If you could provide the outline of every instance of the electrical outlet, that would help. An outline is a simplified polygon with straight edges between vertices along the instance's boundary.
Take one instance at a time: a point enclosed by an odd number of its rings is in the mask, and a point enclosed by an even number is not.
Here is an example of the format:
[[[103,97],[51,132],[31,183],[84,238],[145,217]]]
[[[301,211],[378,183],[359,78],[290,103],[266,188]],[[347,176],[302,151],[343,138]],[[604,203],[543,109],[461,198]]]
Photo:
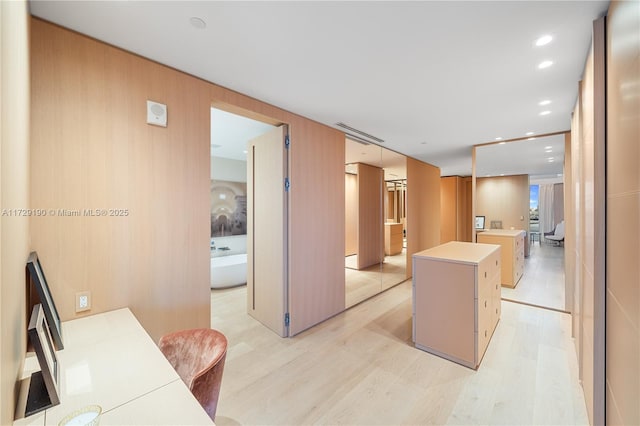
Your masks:
[[[80,292],[76,293],[76,310],[75,308],[76,313],[86,311],[91,309],[91,295],[89,291]]]

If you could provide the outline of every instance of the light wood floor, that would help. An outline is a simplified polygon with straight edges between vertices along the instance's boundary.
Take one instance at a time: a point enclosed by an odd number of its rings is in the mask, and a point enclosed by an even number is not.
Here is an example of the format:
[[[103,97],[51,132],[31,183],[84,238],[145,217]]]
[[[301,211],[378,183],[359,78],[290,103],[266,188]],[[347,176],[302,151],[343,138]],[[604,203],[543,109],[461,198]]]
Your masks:
[[[246,287],[212,291],[212,327],[220,330],[228,337],[229,345],[216,421],[219,426],[266,424],[291,425],[321,424],[378,425],[414,424],[495,424],[508,425],[527,424],[572,425],[588,423],[581,387],[578,383],[576,355],[570,333],[570,315],[510,302],[502,302],[502,316],[478,372],[414,348],[411,341],[411,282],[405,282],[293,338],[282,339],[245,314]]]
[[[350,307],[399,283],[406,280],[406,249],[403,249],[402,253],[392,256],[385,256],[384,263],[375,265],[361,270],[356,270],[357,260],[357,255],[349,256],[345,258],[345,306]]]
[[[520,281],[514,289],[502,287],[502,297],[509,299],[546,307],[565,310],[564,259],[564,247],[545,243],[536,242],[530,245],[530,256],[525,259],[525,270]]]

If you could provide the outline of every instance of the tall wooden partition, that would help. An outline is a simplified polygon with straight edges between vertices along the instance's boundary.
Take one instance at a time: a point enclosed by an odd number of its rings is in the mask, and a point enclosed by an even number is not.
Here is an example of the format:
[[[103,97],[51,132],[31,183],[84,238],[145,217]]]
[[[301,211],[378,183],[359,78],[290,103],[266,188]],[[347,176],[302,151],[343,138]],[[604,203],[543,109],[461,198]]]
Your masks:
[[[366,164],[360,163],[357,166],[357,195],[358,199],[357,214],[357,245],[358,261],[357,266],[359,270],[382,262],[384,258],[384,241],[383,237],[384,225],[382,206],[383,186],[383,169]]]
[[[637,33],[640,26],[640,3],[632,1],[622,2],[614,1],[611,5],[607,21],[606,51],[607,79],[607,116],[606,137],[607,143],[606,258],[606,424],[640,424],[640,405],[638,401],[640,393],[640,282],[640,237],[640,144],[640,128],[637,121],[640,116],[640,38]]]
[[[412,158],[407,158],[407,259],[406,274],[407,278],[412,277],[412,258],[413,254],[440,244],[440,230],[441,226],[440,213],[440,168],[431,165]]]
[[[467,177],[453,176],[441,177],[441,243],[452,241],[471,241],[471,228],[473,224],[471,217],[471,190],[470,186],[471,178]]]

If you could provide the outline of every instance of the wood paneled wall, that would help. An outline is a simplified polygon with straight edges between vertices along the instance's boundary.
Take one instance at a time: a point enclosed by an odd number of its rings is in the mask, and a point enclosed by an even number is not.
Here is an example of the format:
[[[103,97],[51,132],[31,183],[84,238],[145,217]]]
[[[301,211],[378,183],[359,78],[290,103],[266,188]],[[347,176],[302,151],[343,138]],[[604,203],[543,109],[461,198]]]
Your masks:
[[[440,243],[445,243],[451,241],[456,241],[458,236],[457,230],[458,216],[458,186],[457,182],[458,178],[454,176],[441,177],[441,230]]]
[[[472,213],[472,177],[461,177],[458,182],[459,206],[458,223],[458,229],[459,241],[467,242],[471,242],[473,238],[473,230],[475,226],[475,222]]]
[[[407,255],[406,278],[412,277],[412,258],[413,254],[440,244],[441,213],[440,202],[440,172],[439,168],[412,158],[407,158],[407,220],[406,224],[407,236]]]
[[[358,245],[357,249],[358,257],[357,268],[362,269],[382,262],[384,258],[384,221],[382,208],[383,204],[383,169],[363,163],[357,163],[357,212],[357,237]]]
[[[471,177],[450,176],[441,178],[441,243],[452,241],[471,241],[471,229],[473,225],[471,214]]]
[[[31,35],[32,47],[31,205],[56,212],[50,215],[31,218],[32,247],[38,251],[63,321],[75,318],[75,292],[89,290],[92,296],[92,314],[128,306],[155,340],[173,330],[210,326],[209,254],[210,104],[209,85],[202,81],[102,43],[33,18]],[[166,104],[168,109],[168,127],[146,125],[146,100],[152,100]],[[89,216],[84,209],[101,209],[107,216]],[[63,216],[62,209],[70,212],[76,216]]]
[[[25,353],[27,323],[30,312],[26,312],[25,264],[29,254],[29,219],[26,213],[29,206],[29,56],[28,33],[28,11],[26,1],[0,2],[0,208],[3,212],[0,221],[0,424],[7,425],[13,422],[16,399],[16,382],[21,373]]]
[[[40,252],[63,320],[75,317],[73,303],[76,291],[92,290],[94,313],[128,305],[154,339],[175,329],[210,325],[209,254],[209,141],[211,105],[273,124],[289,123],[291,138],[290,159],[289,256],[291,334],[301,331],[344,309],[344,221],[340,219],[344,213],[344,134],[294,114],[37,19],[32,19],[32,117],[31,202],[36,207],[60,209],[129,208],[127,217],[49,217],[32,219],[32,246]],[[168,128],[145,125],[145,103],[148,98],[168,105]]]
[[[579,95],[572,124],[572,136],[571,155],[573,200],[570,204],[573,223],[568,223],[575,238],[574,254],[571,259],[570,276],[574,281],[573,307],[572,311],[575,341],[579,365],[579,372],[590,422],[594,424],[604,424],[605,420],[604,310],[605,296],[604,282],[605,234],[604,208],[605,204],[605,131],[605,97],[604,18],[594,21],[593,41],[579,88]]]
[[[572,168],[573,170],[572,151],[572,132],[565,133],[565,156],[563,168],[564,184],[565,240],[564,258],[565,264],[565,311],[572,312],[574,306],[575,268],[575,225],[575,216],[573,200],[574,186]],[[571,127],[574,128],[574,124],[578,118],[575,112],[574,114]]]
[[[357,254],[357,215],[358,211],[357,198],[357,175],[349,173],[345,173],[345,256]]]
[[[512,176],[476,178],[476,215],[480,215],[485,216],[485,227],[489,229],[491,221],[498,220],[502,221],[503,230],[512,228],[517,229],[529,230],[529,179],[528,175],[514,175]]]
[[[343,133],[328,127],[292,114],[283,112],[282,120],[290,123],[291,146],[290,151],[290,173],[291,183],[289,220],[289,268],[290,272],[289,301],[291,318],[290,335],[294,335],[344,310],[345,306],[345,275],[344,264],[345,224],[344,220],[345,198],[344,186],[345,160],[345,137]]]
[[[606,417],[607,424],[616,425],[620,424],[633,425],[640,424],[640,405],[638,401],[640,394],[640,261],[640,170],[638,166],[640,162],[640,39],[638,33],[640,26],[640,4],[636,1],[614,2],[610,6],[607,24],[607,189],[606,320]]]

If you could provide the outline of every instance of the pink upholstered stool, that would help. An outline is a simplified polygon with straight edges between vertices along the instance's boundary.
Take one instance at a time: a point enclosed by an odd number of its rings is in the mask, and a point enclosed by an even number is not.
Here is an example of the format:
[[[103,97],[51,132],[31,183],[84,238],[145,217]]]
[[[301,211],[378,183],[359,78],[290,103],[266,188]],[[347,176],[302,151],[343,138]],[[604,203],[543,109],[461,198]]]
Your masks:
[[[211,329],[193,329],[180,331],[163,336],[159,342],[159,348],[213,421],[215,418],[227,348],[227,339],[221,332]]]

